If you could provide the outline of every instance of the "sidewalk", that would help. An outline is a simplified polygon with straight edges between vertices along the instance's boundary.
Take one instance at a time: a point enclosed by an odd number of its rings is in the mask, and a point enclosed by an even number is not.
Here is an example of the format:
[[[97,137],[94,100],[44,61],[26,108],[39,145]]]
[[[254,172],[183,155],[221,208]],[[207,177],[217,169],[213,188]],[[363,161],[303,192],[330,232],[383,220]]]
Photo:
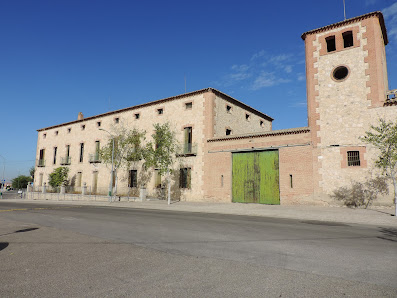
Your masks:
[[[343,207],[302,206],[263,205],[259,204],[223,203],[191,202],[174,202],[169,206],[165,200],[146,201],[142,202],[138,201],[122,202],[80,201],[68,201],[32,200],[10,199],[3,202],[16,202],[36,204],[71,205],[106,206],[139,209],[153,209],[160,210],[226,214],[257,216],[291,219],[296,219],[306,221],[314,221],[338,223],[345,223],[384,226],[397,227],[397,217],[393,216],[394,212],[394,207],[373,207],[370,209],[354,209]]]

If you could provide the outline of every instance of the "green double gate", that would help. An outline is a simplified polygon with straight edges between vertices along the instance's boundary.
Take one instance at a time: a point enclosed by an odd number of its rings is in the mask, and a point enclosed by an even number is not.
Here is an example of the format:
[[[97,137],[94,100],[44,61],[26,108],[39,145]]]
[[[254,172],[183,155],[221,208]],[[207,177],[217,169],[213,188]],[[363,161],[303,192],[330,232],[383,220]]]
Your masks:
[[[272,204],[280,204],[279,177],[279,157],[278,150],[273,150],[271,151],[241,152],[237,153],[233,153],[232,166],[232,198],[233,202],[253,203]]]

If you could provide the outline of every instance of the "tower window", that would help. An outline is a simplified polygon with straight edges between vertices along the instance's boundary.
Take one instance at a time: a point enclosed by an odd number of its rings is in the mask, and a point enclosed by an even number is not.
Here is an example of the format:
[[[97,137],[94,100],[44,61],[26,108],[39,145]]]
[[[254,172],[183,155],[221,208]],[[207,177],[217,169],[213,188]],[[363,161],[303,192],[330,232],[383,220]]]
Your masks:
[[[231,135],[232,131],[231,129],[226,129],[226,135]]]
[[[354,44],[353,39],[353,35],[352,31],[347,31],[342,34],[344,43],[344,48],[352,47]]]
[[[231,113],[232,109],[232,107],[228,105],[226,105],[226,109],[227,113]]]
[[[138,120],[140,118],[140,114],[139,113],[135,113],[137,114],[134,114],[136,120]]]
[[[115,124],[118,124],[120,119],[119,118],[115,118],[114,120]]]
[[[251,118],[249,114],[245,114],[245,119],[248,121],[250,121],[250,117]]]
[[[187,102],[189,103],[185,103],[185,109],[190,110],[188,109],[192,109],[192,107],[193,103],[191,102]]]
[[[360,166],[360,158],[359,151],[347,151],[347,156],[348,166]]]
[[[157,113],[160,115],[164,113],[164,111],[161,107],[160,109],[157,109]]]
[[[327,48],[327,52],[332,52],[336,50],[335,36],[331,36],[327,38],[326,37]]]
[[[335,68],[332,75],[335,80],[339,81],[343,80],[348,76],[349,72],[348,68],[345,66],[340,66]]]

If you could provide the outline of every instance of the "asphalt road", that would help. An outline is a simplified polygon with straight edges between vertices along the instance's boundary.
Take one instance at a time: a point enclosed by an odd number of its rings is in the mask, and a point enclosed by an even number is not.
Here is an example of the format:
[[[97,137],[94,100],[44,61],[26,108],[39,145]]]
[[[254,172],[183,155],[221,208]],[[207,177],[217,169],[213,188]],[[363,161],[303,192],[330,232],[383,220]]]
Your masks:
[[[397,297],[397,229],[380,227],[244,216],[103,207],[38,205],[6,202],[0,201],[0,260],[1,296],[31,296],[40,297],[67,296],[165,296],[172,297],[202,296],[321,297],[347,296],[362,297]]]

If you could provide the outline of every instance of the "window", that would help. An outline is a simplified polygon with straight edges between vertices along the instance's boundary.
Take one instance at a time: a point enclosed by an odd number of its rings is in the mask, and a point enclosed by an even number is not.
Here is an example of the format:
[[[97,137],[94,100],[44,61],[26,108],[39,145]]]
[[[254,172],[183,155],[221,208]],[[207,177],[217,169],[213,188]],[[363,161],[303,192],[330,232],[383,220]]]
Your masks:
[[[341,81],[347,78],[349,71],[347,67],[345,66],[339,66],[334,69],[332,74],[333,78],[337,81]]]
[[[98,155],[99,155],[100,147],[100,141],[96,141],[95,144],[95,154]]]
[[[180,171],[180,188],[185,189],[190,189],[191,187],[191,168],[181,168]]]
[[[46,133],[44,133],[43,136],[44,140],[46,137]]]
[[[353,39],[353,35],[352,31],[347,31],[342,34],[344,43],[344,48],[352,47],[354,44]]]
[[[137,114],[134,114],[136,120],[138,120],[140,118],[140,114],[139,113],[135,113]]]
[[[260,127],[263,127],[261,128],[265,127],[264,122],[265,121],[260,120]]]
[[[82,172],[78,172],[76,178],[76,187],[81,187],[82,177]]]
[[[226,135],[231,135],[232,131],[231,129],[226,129]]]
[[[360,166],[360,158],[359,151],[347,151],[347,154],[348,166]]]
[[[184,144],[184,153],[191,153],[192,151],[192,127],[185,127],[184,130],[184,139],[185,137]]]
[[[38,167],[44,167],[45,165],[45,149],[41,149],[39,153],[39,156]]]
[[[288,175],[290,176],[290,188],[293,188],[293,178],[292,174]]]
[[[81,125],[81,130],[85,130],[85,125]]]
[[[161,188],[161,175],[159,170],[157,169],[155,169],[155,188]]]
[[[327,51],[328,52],[332,52],[336,50],[335,36],[331,36],[327,38],[326,37]]]
[[[191,102],[187,102],[189,103],[185,103],[185,109],[192,109],[192,107],[193,103]]]
[[[128,187],[137,187],[137,170],[130,170],[129,173]]]
[[[80,156],[79,161],[82,162],[83,162],[84,148],[84,143],[81,143],[80,146]]]
[[[57,131],[55,131],[55,135],[58,135],[59,132]]]
[[[71,128],[68,128],[67,132],[68,131],[69,134],[71,132]]]
[[[53,164],[55,165],[56,164],[57,152],[57,147],[54,147],[54,151]]]
[[[164,113],[164,112],[163,108],[159,108],[161,109],[157,109],[157,113],[160,115]]]
[[[118,124],[119,122],[119,118],[115,118],[114,120],[115,124]]]
[[[245,115],[245,119],[248,121],[250,121],[251,116],[250,115],[246,113]]]
[[[101,121],[98,121],[97,123],[97,127],[100,127],[101,125]]]
[[[226,105],[226,109],[227,113],[231,113],[232,109],[232,107],[228,105]]]

